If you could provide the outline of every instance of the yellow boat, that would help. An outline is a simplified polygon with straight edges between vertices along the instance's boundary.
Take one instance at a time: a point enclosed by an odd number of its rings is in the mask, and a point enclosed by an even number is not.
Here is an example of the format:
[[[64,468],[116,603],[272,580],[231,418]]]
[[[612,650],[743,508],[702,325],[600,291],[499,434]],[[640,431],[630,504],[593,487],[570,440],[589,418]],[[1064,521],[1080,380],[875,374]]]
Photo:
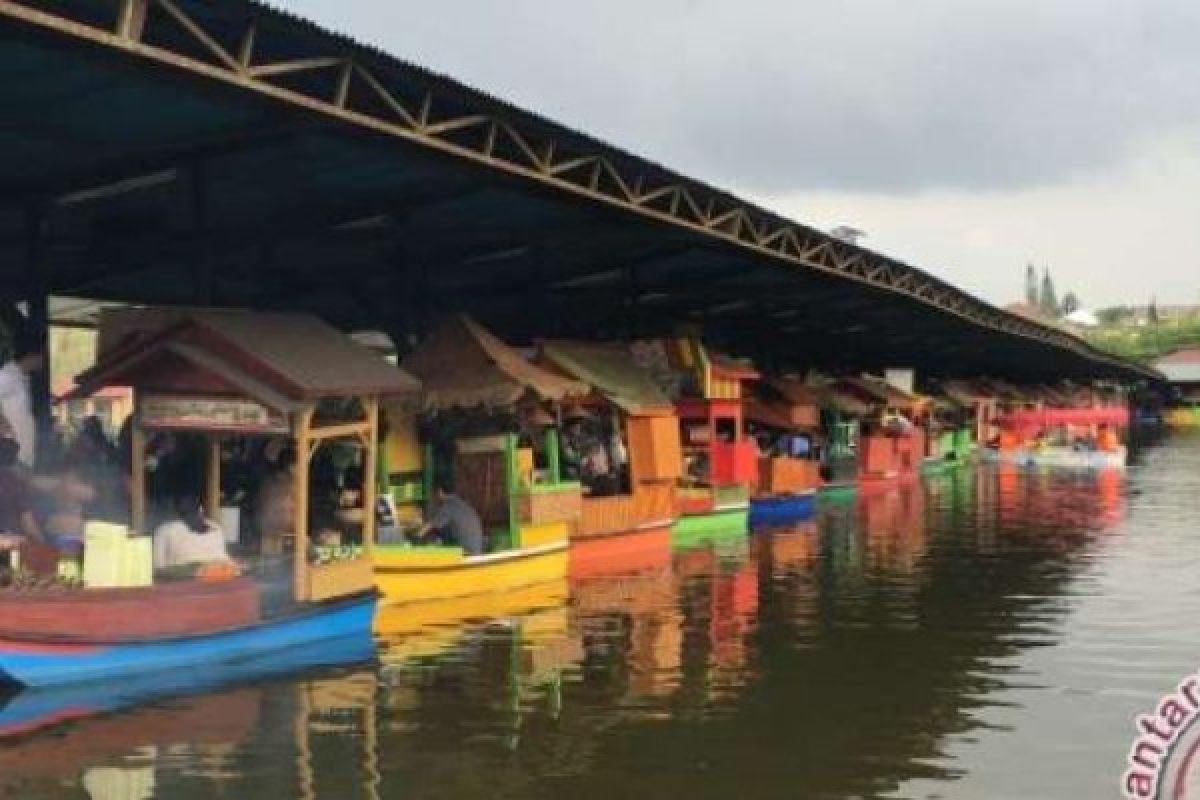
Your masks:
[[[587,395],[588,386],[537,367],[466,317],[453,317],[445,321],[403,364],[421,381],[424,411],[430,414],[424,442],[420,441],[416,416],[408,407],[388,408],[392,463],[382,473],[388,475],[393,500],[404,509],[398,515],[410,523],[420,521],[419,506],[431,498],[434,473],[453,478],[454,491],[477,512],[486,534],[484,554],[467,556],[460,547],[380,544],[373,551],[375,580],[387,603],[412,603],[496,593],[567,578],[569,534],[578,527],[582,512],[582,486],[562,478],[556,417],[545,410],[566,397]],[[479,421],[480,408],[523,418],[526,438],[522,440],[504,425]],[[533,436],[540,437],[544,468],[536,469]],[[474,430],[472,436],[456,433],[456,424]]]
[[[568,524],[557,522],[520,528],[520,547],[476,556],[466,556],[460,547],[443,547],[377,546],[374,551],[374,565],[377,585],[390,604],[440,600],[498,593],[522,587],[565,580],[567,572]]]
[[[478,593],[418,603],[391,603],[380,606],[375,617],[374,631],[381,640],[380,660],[385,663],[399,663],[410,658],[436,655],[456,645],[472,622],[513,617],[564,609],[568,596],[567,579],[558,578],[512,590],[483,594]]]
[[[1194,405],[1168,409],[1165,414],[1165,419],[1167,426],[1175,428],[1181,428],[1200,427],[1200,401]]]

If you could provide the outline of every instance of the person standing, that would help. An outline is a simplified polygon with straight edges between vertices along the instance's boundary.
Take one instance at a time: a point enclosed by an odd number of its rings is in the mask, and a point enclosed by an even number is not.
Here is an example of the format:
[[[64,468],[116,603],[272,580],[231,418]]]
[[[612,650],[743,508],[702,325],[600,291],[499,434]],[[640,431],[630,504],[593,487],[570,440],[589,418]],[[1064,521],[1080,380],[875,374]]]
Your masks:
[[[27,320],[13,308],[0,321],[7,329],[9,343],[8,352],[0,357],[0,410],[7,422],[10,431],[18,446],[17,461],[28,469],[33,469],[36,449],[36,431],[29,377],[44,367],[44,355],[37,345]]]

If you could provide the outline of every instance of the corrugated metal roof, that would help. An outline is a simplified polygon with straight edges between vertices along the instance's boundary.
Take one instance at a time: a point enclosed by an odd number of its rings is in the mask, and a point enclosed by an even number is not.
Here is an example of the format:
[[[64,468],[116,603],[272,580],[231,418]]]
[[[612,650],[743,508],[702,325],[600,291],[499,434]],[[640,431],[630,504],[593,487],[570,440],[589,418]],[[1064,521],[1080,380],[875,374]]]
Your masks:
[[[404,146],[377,148],[375,138],[344,136],[344,128],[327,127],[320,121],[358,114],[352,123],[379,134],[380,124],[362,125],[372,112],[342,108],[332,101],[334,70],[314,70],[270,80],[218,63],[212,52],[196,54],[197,46],[168,24],[148,42],[128,42],[112,35],[111,8],[86,0],[20,0],[0,15],[12,15],[17,7],[39,8],[41,21],[22,24],[54,37],[74,37],[92,42],[90,47],[45,47],[38,37],[15,35],[3,54],[10,72],[24,77],[0,93],[7,111],[17,119],[40,120],[31,133],[19,135],[21,124],[0,132],[9,179],[15,183],[13,209],[22,209],[21,194],[37,187],[30,200],[41,198],[50,186],[104,186],[114,178],[131,178],[147,155],[178,153],[179,159],[163,159],[168,167],[202,162],[210,179],[209,219],[214,235],[197,236],[194,246],[206,251],[229,249],[240,237],[219,235],[218,228],[248,228],[266,218],[271,230],[282,218],[292,220],[296,230],[269,237],[276,251],[306,231],[309,208],[291,209],[286,201],[296,197],[300,206],[312,206],[317,198],[344,201],[347,206],[370,205],[362,213],[377,215],[408,195],[420,197],[430,182],[414,174],[427,168],[452,184],[465,164],[480,165],[480,147],[442,142],[430,151],[411,146],[418,140],[432,146],[426,131],[404,130]],[[501,216],[516,205],[510,196],[518,191],[543,231],[556,231],[562,222],[549,216],[578,208],[597,222],[596,207],[574,203],[582,190],[609,205],[638,213],[640,221],[657,224],[667,217],[679,224],[671,234],[688,243],[694,235],[751,246],[760,258],[717,264],[712,269],[763,283],[729,284],[731,292],[763,291],[765,297],[778,298],[776,280],[789,291],[803,288],[857,295],[865,283],[882,291],[865,296],[874,312],[882,300],[914,316],[933,306],[947,313],[922,316],[939,324],[924,332],[924,341],[888,360],[941,362],[940,342],[985,335],[995,347],[966,348],[982,357],[1012,348],[994,363],[1002,374],[1027,368],[1030,354],[1052,354],[1039,370],[1049,373],[1069,370],[1084,375],[1093,370],[1155,378],[1150,372],[1096,351],[1077,339],[1039,323],[1026,323],[925,272],[790,221],[737,198],[446,78],[324,29],[284,11],[242,0],[176,0],[175,4],[226,46],[241,40],[251,21],[257,26],[256,63],[267,65],[303,55],[366,67],[414,109],[432,97],[435,121],[453,121],[458,114],[487,115],[502,127],[510,124],[533,143],[526,148],[535,161],[548,160],[550,151],[580,166],[604,158],[605,170],[588,180],[585,169],[562,169],[536,187],[509,180],[514,174],[530,177],[536,170],[489,148],[486,160],[503,168],[507,197],[499,193],[483,213],[463,218],[487,217],[502,227]],[[140,273],[130,270],[125,281],[105,263],[73,265],[59,272],[72,278],[67,287],[103,285],[108,297],[139,302],[180,302],[202,294],[167,271],[174,264],[212,263],[219,258],[191,258],[177,249],[187,241],[175,227],[165,226],[170,238],[166,255],[150,249]],[[79,220],[79,230],[102,230],[104,251],[147,249],[147,221],[168,204],[147,191],[152,214],[124,208],[123,215],[136,221],[131,240],[116,241],[111,227]],[[294,275],[307,269],[342,275],[328,266],[328,257],[300,241],[295,251],[275,255]],[[706,285],[695,260],[717,256],[717,248],[706,248],[702,254],[687,248],[686,276],[678,279],[658,261],[669,289]],[[493,285],[462,287],[459,297],[478,298],[474,311],[495,327],[501,313],[489,314],[482,302],[496,297]],[[261,303],[270,280],[251,271],[237,272],[249,289],[247,304]],[[542,332],[516,327],[527,318],[523,295],[504,332],[532,336]],[[796,236],[823,241],[813,252],[829,255],[829,264],[815,256],[800,256]],[[660,193],[657,206],[643,196],[634,200],[632,186],[677,191],[673,199]],[[852,355],[844,345],[857,341],[857,332],[850,338],[841,335],[826,350],[847,361]],[[337,231],[326,241],[340,263],[352,268]],[[368,263],[384,275],[392,274],[391,249],[371,244],[371,253],[389,253],[384,264]],[[375,98],[374,105],[388,106],[376,122],[394,126],[394,107]],[[535,245],[539,263],[557,265],[565,261]],[[706,304],[704,297],[683,298],[680,314]],[[889,346],[887,335],[871,336],[871,355]],[[844,309],[842,302],[812,299],[813,309]],[[98,203],[107,222],[111,206],[133,201],[125,197]],[[202,87],[177,79],[187,70],[206,81]],[[601,261],[610,266],[615,255],[610,248],[596,246]],[[364,185],[377,185],[379,197],[366,204]],[[468,239],[458,218],[445,222],[462,239]],[[126,68],[140,59],[138,66],[170,65],[168,71]],[[112,48],[114,59],[92,59],[97,49]],[[62,148],[55,143],[62,140],[87,142],[88,147]],[[55,113],[47,122],[44,100],[55,97]],[[834,337],[814,312],[814,326],[826,337]],[[608,303],[588,298],[589,308],[607,311]],[[213,155],[228,151],[230,164],[219,165]],[[445,157],[448,148],[464,156],[459,164]],[[565,336],[589,335],[578,330],[556,327]],[[777,269],[783,261],[811,269]],[[327,170],[319,186],[313,183],[323,163]],[[569,194],[540,191],[551,183]],[[326,291],[321,300],[330,304],[338,292]],[[776,350],[776,340],[764,340],[763,350]],[[576,275],[556,275],[554,279],[581,279],[587,273]],[[286,116],[278,112],[283,100],[291,104]],[[321,309],[329,318],[346,319],[337,312]],[[271,180],[279,184],[277,195],[267,191]],[[468,182],[477,189],[481,182],[473,172]],[[225,267],[236,272],[243,265],[235,260]],[[158,276],[158,288],[152,292],[150,276]],[[217,78],[227,81],[229,92],[220,89]],[[887,269],[868,269],[877,260]],[[406,245],[415,230],[405,228]],[[85,242],[78,252],[93,252]],[[668,299],[684,292],[667,291]]]

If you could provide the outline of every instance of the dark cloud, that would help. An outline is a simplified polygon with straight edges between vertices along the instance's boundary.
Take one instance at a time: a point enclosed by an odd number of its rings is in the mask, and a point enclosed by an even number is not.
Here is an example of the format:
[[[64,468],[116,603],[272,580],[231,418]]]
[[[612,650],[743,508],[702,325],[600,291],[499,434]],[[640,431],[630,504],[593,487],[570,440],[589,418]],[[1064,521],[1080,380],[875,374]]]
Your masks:
[[[426,5],[358,0],[304,0],[289,5],[303,14],[693,175],[739,190],[764,194],[834,189],[898,192],[935,188],[1014,188],[1043,185],[1117,165],[1159,138],[1200,133],[1200,4],[1194,0],[846,0],[842,2],[663,0],[607,0],[601,3],[545,0],[448,0]]]

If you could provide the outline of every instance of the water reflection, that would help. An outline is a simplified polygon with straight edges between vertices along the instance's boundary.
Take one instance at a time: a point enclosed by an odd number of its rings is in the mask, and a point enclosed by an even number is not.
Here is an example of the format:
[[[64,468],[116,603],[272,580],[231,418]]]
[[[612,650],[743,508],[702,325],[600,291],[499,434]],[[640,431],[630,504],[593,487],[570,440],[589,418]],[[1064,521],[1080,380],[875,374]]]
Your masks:
[[[0,744],[0,791],[24,798],[300,797],[307,798],[684,797],[875,797],[954,794],[972,759],[971,743],[1008,725],[1011,693],[1029,684],[1022,667],[1040,648],[1063,645],[1074,579],[1109,551],[1125,523],[1126,479],[1119,473],[1100,475],[1023,472],[1000,466],[953,472],[915,485],[820,508],[815,518],[791,526],[711,539],[695,548],[672,551],[665,536],[612,565],[590,563],[567,583],[527,589],[499,597],[382,610],[377,622],[378,658],[362,667],[304,673],[122,711],[127,702],[36,709],[19,696],[9,702],[9,737]]]

